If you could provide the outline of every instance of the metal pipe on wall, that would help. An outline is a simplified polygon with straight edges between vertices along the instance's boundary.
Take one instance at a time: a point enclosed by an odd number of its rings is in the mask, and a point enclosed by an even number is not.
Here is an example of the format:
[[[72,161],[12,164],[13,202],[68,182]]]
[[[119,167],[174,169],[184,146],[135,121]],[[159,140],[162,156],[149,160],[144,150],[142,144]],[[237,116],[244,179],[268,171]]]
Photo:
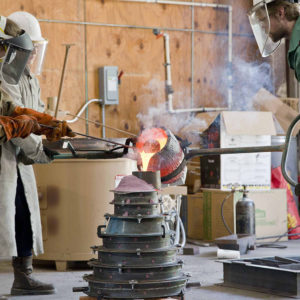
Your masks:
[[[195,33],[193,32],[191,32],[191,96],[190,107],[193,108],[194,106],[194,39]],[[193,31],[195,27],[194,20],[194,14],[195,14],[194,10],[194,6],[191,6],[191,27]],[[193,0],[193,4],[194,2],[194,0]]]
[[[72,123],[76,122],[84,111],[89,105],[90,104],[96,102],[100,103],[104,102],[100,99],[93,99],[89,100],[87,103],[86,102],[76,115],[75,118],[65,121],[68,123]],[[86,118],[85,119],[86,121]]]
[[[87,50],[87,25],[84,25],[84,47],[85,71],[85,101],[87,104],[88,100],[88,69]],[[83,4],[84,8],[84,21],[86,21],[86,0],[84,0]],[[87,121],[86,122],[86,133],[88,136],[89,132],[89,125]],[[88,119],[88,109],[87,107],[85,114],[86,119]]]
[[[167,108],[169,113],[184,113],[201,112],[220,111],[227,110],[227,108],[209,108],[209,107],[182,109],[174,109],[173,104],[173,92],[171,73],[170,49],[169,44],[169,34],[165,33],[163,33],[164,43],[165,53],[165,57],[166,79],[166,90],[167,104]]]
[[[88,112],[88,108],[89,104],[97,102],[101,105],[102,115],[102,125],[103,123],[102,130],[102,137],[105,138],[106,136],[106,127],[105,122],[106,124],[105,113],[105,105],[103,100],[99,99],[92,99],[90,100],[84,104],[84,105],[76,115],[73,119],[65,121],[68,123],[72,123],[76,122],[84,111]],[[88,119],[86,116],[84,119],[87,122],[85,123],[89,123]]]
[[[159,27],[132,25],[123,24],[105,23],[94,22],[74,21],[65,20],[47,19],[38,19],[39,22],[52,23],[62,24],[77,25],[86,25],[90,26],[109,27],[122,28],[135,29],[142,29],[149,30],[158,29],[162,31],[186,32],[192,32],[206,34],[218,35],[223,36],[227,36],[229,32],[217,31],[197,30],[187,29],[172,27]],[[234,33],[236,34],[231,34],[235,37],[241,37],[254,38],[252,34],[240,34]]]
[[[164,41],[165,54],[166,84],[166,92],[167,108],[169,113],[184,113],[197,112],[218,111],[222,111],[228,109],[226,108],[201,108],[179,109],[174,109],[173,106],[173,91],[171,75],[171,66],[170,55],[169,38],[169,34],[165,33],[163,33]],[[155,35],[156,34],[160,34],[158,30],[154,30]]]
[[[121,2],[130,2],[149,3],[163,4],[176,5],[188,6],[207,7],[215,8],[228,9],[228,5],[212,3],[206,3],[192,2],[186,1],[188,2],[183,1],[179,1],[163,0],[118,0]]]
[[[165,58],[166,78],[166,84],[167,104],[167,108],[169,112],[172,112],[173,108],[172,102],[173,100],[173,90],[172,86],[171,69],[170,55],[169,44],[169,34],[165,33],[163,34],[164,42],[165,54]]]
[[[115,128],[111,126],[105,125],[104,124],[97,121],[95,121],[81,117],[80,116],[69,113],[66,114],[69,116],[71,116],[78,119],[86,121],[89,123],[99,126],[103,127],[103,126],[108,129],[124,134],[132,136],[137,137],[137,135],[130,132]]]
[[[102,110],[101,108],[102,114],[102,123],[105,125],[106,123],[105,108],[105,104],[103,100],[102,102],[102,106],[101,104]],[[106,136],[106,129],[104,125],[103,127],[102,125],[102,137],[105,138]]]

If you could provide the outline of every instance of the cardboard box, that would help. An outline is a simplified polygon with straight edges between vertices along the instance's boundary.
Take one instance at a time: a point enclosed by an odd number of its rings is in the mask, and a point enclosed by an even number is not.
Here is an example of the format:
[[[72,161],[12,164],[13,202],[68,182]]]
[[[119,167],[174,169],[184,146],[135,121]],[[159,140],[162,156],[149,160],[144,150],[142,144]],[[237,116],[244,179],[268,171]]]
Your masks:
[[[248,153],[246,154],[230,154],[218,156],[209,156],[201,157],[201,179],[202,187],[209,188],[220,188],[223,190],[230,190],[232,185],[237,183],[241,186],[246,184],[248,189],[260,190],[270,189],[271,183],[271,153]],[[271,145],[271,135],[276,135],[276,131],[273,119],[272,113],[268,112],[248,112],[244,111],[234,112],[229,111],[220,113],[218,116],[203,134],[203,140],[205,148],[228,148],[258,146],[267,146]]]
[[[253,101],[254,107],[258,110],[268,112],[272,112],[281,126],[284,131],[285,132],[286,132],[291,122],[297,117],[298,113],[299,112],[295,110],[286,104],[278,98],[266,90],[264,89],[260,89],[256,95],[254,96]]]
[[[287,232],[287,206],[286,191],[283,189],[274,189],[266,191],[251,191],[248,196],[255,202],[256,222],[256,238],[269,236],[280,235]],[[212,241],[219,237],[229,235],[222,221],[221,212],[221,205],[225,197],[229,196],[224,205],[223,215],[226,222],[231,231],[234,233],[236,232],[235,223],[235,204],[242,196],[242,192],[237,192],[233,193],[225,191],[207,189],[203,189],[203,240]],[[274,239],[267,240],[263,240],[263,242],[270,241],[274,241]],[[280,240],[287,240],[286,236]],[[188,211],[193,210],[191,206]]]
[[[200,178],[200,157],[196,157],[188,161],[187,167],[187,174],[185,184],[187,186],[189,195],[190,194],[193,194],[198,193],[201,187]]]
[[[290,107],[297,112],[299,112],[299,99],[297,98],[279,98],[283,103]]]
[[[188,195],[187,200],[187,236],[192,239],[200,240],[203,239],[203,193],[195,193],[197,194]]]

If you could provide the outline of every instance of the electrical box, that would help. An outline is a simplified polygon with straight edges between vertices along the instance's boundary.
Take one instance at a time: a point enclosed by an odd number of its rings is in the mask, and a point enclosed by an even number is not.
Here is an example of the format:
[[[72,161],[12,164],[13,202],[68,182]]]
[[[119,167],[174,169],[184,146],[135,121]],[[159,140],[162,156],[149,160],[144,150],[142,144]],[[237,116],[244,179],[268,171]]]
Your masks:
[[[107,105],[115,105],[119,104],[119,100],[118,81],[118,67],[116,66],[105,66],[100,68],[99,69],[99,96],[101,100],[103,100],[104,104]]]

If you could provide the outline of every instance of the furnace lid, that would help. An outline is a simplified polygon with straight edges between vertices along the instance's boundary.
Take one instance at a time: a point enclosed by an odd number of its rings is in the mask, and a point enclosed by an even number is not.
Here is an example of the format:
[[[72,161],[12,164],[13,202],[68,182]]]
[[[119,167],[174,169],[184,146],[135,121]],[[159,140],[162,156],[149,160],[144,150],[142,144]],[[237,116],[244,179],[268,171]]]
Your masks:
[[[154,192],[158,191],[152,186],[154,185],[149,184],[143,180],[133,175],[129,175],[122,178],[122,179],[119,184],[115,189],[110,191],[117,193],[131,193],[150,192]]]

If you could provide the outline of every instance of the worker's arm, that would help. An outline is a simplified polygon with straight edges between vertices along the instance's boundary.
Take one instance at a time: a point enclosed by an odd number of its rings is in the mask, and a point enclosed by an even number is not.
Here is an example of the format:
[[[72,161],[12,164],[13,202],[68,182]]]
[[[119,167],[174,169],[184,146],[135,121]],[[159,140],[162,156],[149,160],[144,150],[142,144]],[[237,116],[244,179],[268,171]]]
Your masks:
[[[294,67],[295,75],[299,83],[300,81],[300,47],[297,47],[297,48],[294,53],[293,58]]]
[[[42,137],[32,133],[26,138],[14,138],[10,140],[15,146],[19,147],[17,157],[18,161],[23,163],[27,165],[37,163],[43,164],[44,163],[50,163],[54,157],[43,147],[42,141]],[[36,78],[32,78],[33,84],[33,88],[35,88],[37,93],[37,103],[26,103],[30,101],[25,99],[22,96],[20,85],[22,82],[17,85],[9,85],[4,82],[1,83],[1,86],[13,100],[14,104],[18,106],[22,107],[27,104],[34,105],[34,108],[39,112],[43,112],[45,107],[43,102],[40,97],[40,90],[38,82]],[[27,90],[24,88],[25,92]]]
[[[45,164],[49,163],[53,160],[53,156],[51,152],[48,151],[48,149],[44,148],[41,137],[34,134],[30,134],[27,138],[23,139],[19,138],[16,138],[11,140],[14,145],[21,148],[20,149],[18,156],[17,155],[18,162],[21,162],[26,165],[29,165],[37,163],[40,164]]]
[[[35,134],[42,135],[46,135],[47,139],[50,141],[54,141],[58,140],[62,137],[66,136],[70,137],[74,137],[75,135],[72,130],[68,125],[66,121],[60,121],[56,119],[50,115],[43,113],[38,112],[34,110],[27,108],[19,107],[18,105],[13,112],[12,116],[27,115],[31,116],[37,119],[38,123],[41,124],[41,129],[40,131],[34,132]]]
[[[26,138],[31,132],[37,132],[41,129],[36,118],[32,116],[29,116],[22,114],[13,117],[14,112],[17,110],[18,106],[13,102],[8,94],[1,88],[0,91],[0,143],[5,142],[17,137]]]
[[[47,139],[51,141],[59,140],[61,137],[66,136],[73,137],[75,135],[65,121],[61,122],[62,121],[57,120],[51,116],[43,113],[38,112],[34,110],[17,106],[13,103],[8,95],[0,89],[0,119],[1,123],[0,134],[0,142],[4,142],[16,137],[27,137],[31,133],[39,135],[46,135]],[[47,125],[48,127],[39,126],[39,124]],[[31,132],[27,133],[29,129]]]
[[[33,132],[37,132],[41,129],[37,121],[34,117],[25,115],[21,115],[14,118],[13,118],[9,116],[0,116],[0,143],[6,142],[12,139],[13,138],[19,137],[23,138],[27,137]]]
[[[12,114],[12,116],[0,116],[0,142],[2,143],[10,140],[13,138],[26,138],[32,133],[39,135],[45,134],[48,140],[53,141],[59,140],[64,136],[74,136],[74,134],[67,125],[66,121],[61,121],[55,120],[54,127],[43,127],[39,121],[35,117],[31,115],[16,115]]]
[[[0,91],[0,144],[8,141],[16,137],[20,137],[24,138],[28,136],[31,132],[36,131],[40,128],[36,119],[32,117],[21,115],[13,119],[11,116],[13,114],[17,107],[12,101],[9,95],[1,88]]]

